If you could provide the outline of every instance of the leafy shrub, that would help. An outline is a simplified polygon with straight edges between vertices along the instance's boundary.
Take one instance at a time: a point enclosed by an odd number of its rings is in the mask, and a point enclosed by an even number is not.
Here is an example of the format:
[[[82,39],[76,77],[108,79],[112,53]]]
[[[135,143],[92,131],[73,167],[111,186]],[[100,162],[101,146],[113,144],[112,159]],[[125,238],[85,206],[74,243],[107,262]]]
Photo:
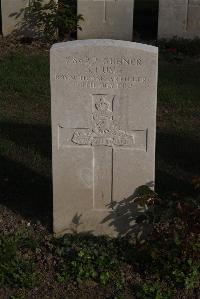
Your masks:
[[[200,39],[198,38],[191,40],[180,38],[174,38],[170,40],[168,40],[162,39],[158,41],[158,45],[161,50],[162,51],[169,56],[169,58],[173,56],[177,57],[178,59],[181,58],[181,54],[182,54],[190,56],[195,56],[200,55]]]
[[[132,249],[129,244],[123,254],[124,260],[128,264],[132,264],[135,270],[141,277],[140,289],[139,293],[146,298],[145,292],[153,295],[148,298],[173,298],[173,294],[168,296],[165,289],[163,294],[161,286],[167,283],[167,288],[171,294],[174,290],[197,291],[200,285],[200,205],[198,192],[191,198],[184,197],[181,195],[176,194],[170,198],[162,199],[153,191],[147,186],[141,186],[136,191],[133,197],[121,201],[115,204],[115,211],[110,213],[109,218],[112,224],[117,226],[115,219],[115,213],[118,212],[124,221],[127,231],[130,235],[129,243],[132,243]],[[134,219],[141,230],[134,235],[134,228],[137,227],[134,223]],[[150,227],[149,234],[144,235],[146,227]],[[143,209],[142,214],[135,211]],[[137,283],[135,287],[137,290]]]
[[[108,285],[114,288],[115,292],[119,292],[123,286],[123,281],[120,268],[120,264],[118,250],[115,241],[107,239],[103,237],[96,238],[94,237],[83,237],[75,235],[67,235],[61,239],[57,241],[56,248],[56,254],[58,257],[58,280],[61,282],[66,282],[70,280],[78,281],[76,282],[80,283],[88,280],[92,280],[104,286]]]
[[[26,298],[22,295],[11,295],[9,299],[24,299]]]
[[[156,282],[146,282],[140,286],[138,287],[137,294],[137,298],[146,299],[170,299],[172,298],[172,294],[170,290],[166,290],[166,288],[163,290],[159,282],[158,281]]]
[[[81,28],[79,25],[79,21],[84,19],[81,15],[77,15],[76,6],[76,0],[63,0],[58,2],[58,3],[53,0],[51,0],[46,4],[43,3],[43,0],[31,0],[30,5],[25,10],[25,18],[27,19],[34,20],[35,24],[35,29],[38,33],[38,37],[44,36],[48,40],[56,39],[55,38],[58,32],[60,37],[64,38],[78,29],[81,30]]]
[[[36,281],[36,274],[34,271],[34,263],[28,258],[23,256],[22,249],[20,246],[20,240],[17,236],[5,235],[0,235],[0,287],[10,286],[11,287],[30,287],[34,285]]]
[[[169,200],[162,200],[155,196],[154,197],[153,206],[152,204],[152,200],[148,199],[147,192],[143,198],[142,194],[138,199],[141,205],[145,204],[149,206],[149,209],[147,209],[142,221],[147,223],[151,223],[153,227],[152,232],[145,244],[138,245],[137,250],[138,254],[134,262],[141,268],[141,264],[143,273],[148,273],[148,275],[155,277],[159,280],[168,281],[172,288],[198,289],[200,282],[200,209],[199,196],[192,198],[176,197]],[[149,194],[153,193],[150,189]]]
[[[83,283],[92,281],[101,287],[110,298],[118,298],[126,288],[127,284],[137,298],[158,299],[166,299],[179,298],[181,292],[189,298],[188,294],[197,295],[200,285],[200,210],[199,195],[188,198],[178,194],[164,200],[160,199],[158,195],[147,186],[142,186],[136,191],[137,196],[131,199],[141,207],[145,207],[142,216],[140,213],[136,220],[139,224],[152,226],[152,228],[146,238],[134,240],[133,236],[114,239],[103,237],[95,237],[75,234],[65,236],[59,239],[47,238],[47,240],[41,239],[34,234],[30,236],[26,231],[22,235],[0,235],[0,286],[21,287],[32,287],[36,281],[35,265],[31,261],[37,252],[41,252],[41,246],[46,249],[47,256],[50,249],[54,262],[57,281],[63,284],[71,282]],[[124,216],[131,222],[131,210],[127,212],[123,205]],[[132,270],[132,277],[127,279],[126,270]],[[199,185],[199,179],[196,183],[198,193]],[[122,203],[116,203],[116,207]],[[132,214],[132,219],[136,216]]]

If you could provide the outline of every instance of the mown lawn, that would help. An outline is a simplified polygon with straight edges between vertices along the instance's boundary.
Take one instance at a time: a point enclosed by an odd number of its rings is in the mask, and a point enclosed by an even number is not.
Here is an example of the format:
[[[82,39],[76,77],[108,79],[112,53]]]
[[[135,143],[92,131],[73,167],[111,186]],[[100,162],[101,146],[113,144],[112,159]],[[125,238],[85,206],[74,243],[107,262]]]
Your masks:
[[[52,201],[51,190],[51,139],[50,116],[50,92],[48,55],[27,54],[17,53],[15,54],[7,55],[1,58],[0,77],[0,93],[1,103],[0,116],[1,124],[0,128],[1,132],[0,150],[1,158],[1,201],[7,205],[12,209],[17,210],[25,216],[35,217],[43,221],[45,216],[49,217],[51,201]]]
[[[0,58],[0,193],[0,233],[11,232],[13,227],[17,230],[18,222],[41,224],[51,232],[52,218],[52,192],[51,169],[51,125],[50,104],[49,59],[47,52],[12,51],[11,53],[3,53]],[[168,60],[166,56],[162,54],[160,58],[159,67],[158,102],[157,125],[156,172],[156,190],[161,197],[180,196],[193,196],[195,192],[195,187],[199,179],[200,151],[200,77],[199,73],[200,67],[200,59],[184,56],[180,59],[176,59],[176,55]],[[88,297],[82,294],[80,298],[93,298],[89,291]],[[25,298],[40,297],[33,294]],[[6,294],[4,298],[11,298]],[[167,297],[154,297],[158,298],[169,298]],[[48,278],[49,282],[53,278]]]

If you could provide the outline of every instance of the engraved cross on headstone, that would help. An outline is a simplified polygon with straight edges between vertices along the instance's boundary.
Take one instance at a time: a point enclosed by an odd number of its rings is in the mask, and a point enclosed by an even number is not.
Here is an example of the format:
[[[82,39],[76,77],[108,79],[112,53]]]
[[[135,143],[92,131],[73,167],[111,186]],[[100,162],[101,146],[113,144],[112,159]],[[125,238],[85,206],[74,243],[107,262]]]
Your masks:
[[[189,25],[192,20],[192,22],[196,22],[194,21],[198,22],[199,20],[192,19],[191,21],[190,15],[190,9],[191,7],[195,7],[195,8],[199,9],[200,5],[200,1],[195,2],[191,2],[191,0],[187,0],[186,11],[186,26],[185,30],[188,31],[189,29]]]
[[[103,22],[106,22],[107,20],[107,2],[115,2],[118,0],[92,0],[95,2],[99,2],[99,1],[103,2],[104,6],[104,13]]]
[[[188,29],[189,12],[189,4],[190,0],[185,0],[185,3],[178,3],[174,2],[173,5],[174,5],[174,9],[183,9],[183,7],[185,11],[185,15],[183,16],[184,30],[185,31],[189,30]]]
[[[114,108],[116,97],[115,95],[97,94],[92,94],[92,103],[91,128],[72,128],[66,129],[60,126],[60,137],[59,146],[68,146],[72,147],[77,146],[81,146],[87,148],[92,148],[93,158],[93,204],[93,209],[107,209],[109,204],[114,200],[113,195],[113,163],[115,150],[132,150],[136,149],[147,151],[147,130],[134,130],[129,129],[125,130],[120,128],[119,121],[116,111]]]
[[[198,9],[199,5],[198,3],[194,4],[196,3],[191,3],[191,0],[185,0],[185,3],[181,3],[179,4],[175,3],[174,5],[175,5],[174,7],[178,9],[180,8],[178,7],[184,7],[185,11],[184,20],[184,29],[186,33],[189,29],[190,19],[190,8],[193,7],[197,7]]]
[[[188,31],[189,23],[189,10],[190,0],[187,0],[186,11],[186,25],[185,30]]]

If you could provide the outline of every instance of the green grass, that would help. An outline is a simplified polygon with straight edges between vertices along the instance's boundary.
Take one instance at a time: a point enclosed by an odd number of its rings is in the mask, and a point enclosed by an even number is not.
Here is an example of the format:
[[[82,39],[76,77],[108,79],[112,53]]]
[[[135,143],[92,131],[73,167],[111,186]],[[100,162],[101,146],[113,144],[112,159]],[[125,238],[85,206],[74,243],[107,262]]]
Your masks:
[[[181,108],[183,112],[188,114],[188,108],[192,108],[199,104],[200,88],[199,90],[200,79],[199,72],[200,62],[196,62],[189,58],[176,63],[176,62],[168,63],[164,61],[160,63],[159,74],[159,89],[158,87],[159,95],[159,104],[166,103],[171,104]]]
[[[18,236],[9,235],[5,236],[0,233],[0,287],[4,287],[8,286],[15,287],[33,287],[36,283],[37,275],[34,269],[34,264],[31,260],[31,257],[27,257],[27,254],[24,253],[26,245],[24,244],[22,239]]]
[[[183,57],[183,59],[176,61],[176,60],[168,62],[163,60],[160,61],[159,70],[158,99],[158,108],[157,149],[157,170],[156,174],[157,180],[157,188],[160,194],[174,192],[191,193],[193,188],[192,183],[193,178],[199,175],[199,166],[200,159],[199,155],[200,149],[200,140],[199,129],[200,123],[199,119],[200,113],[200,79],[199,75],[200,61],[187,57]]]
[[[44,220],[45,215],[51,218],[51,179],[51,138],[50,115],[50,95],[49,72],[48,55],[32,55],[17,53],[1,57],[0,66],[0,147],[1,170],[0,171],[1,183],[1,202],[5,204],[10,208],[28,217],[35,217]]]
[[[1,102],[1,120],[5,121],[34,124],[46,124],[50,121],[49,98],[50,92],[48,56],[28,55],[20,53],[15,53],[1,58],[0,64],[1,66],[0,76],[1,86],[0,90]]]
[[[185,234],[181,235],[182,227],[177,225],[180,230],[181,246],[177,237],[174,243],[174,222],[171,223],[172,230],[170,238],[164,227],[163,234],[157,235],[158,240],[153,239],[149,246],[131,245],[121,240],[75,236],[67,236],[59,240],[54,239],[41,233],[34,232],[32,237],[23,232],[19,236],[0,234],[0,284],[8,287],[11,294],[10,298],[29,298],[28,291],[24,291],[25,288],[40,284],[37,295],[42,297],[44,286],[40,281],[45,281],[45,272],[47,279],[47,289],[50,278],[51,285],[56,284],[54,291],[56,295],[62,287],[69,280],[78,283],[92,279],[98,284],[100,294],[105,287],[105,293],[118,294],[124,287],[124,280],[131,289],[131,293],[137,292],[137,298],[178,298],[178,294],[172,295],[167,283],[175,284],[172,289],[180,287],[176,281],[182,280],[182,284],[191,285],[192,290],[198,279],[196,265],[189,265],[187,259],[191,254],[185,257],[184,245],[194,247],[195,243],[191,240],[185,240]],[[49,60],[47,55],[16,52],[2,56],[0,60],[0,188],[0,203],[29,220],[38,220],[47,225],[51,226],[52,220],[51,143]],[[185,197],[194,193],[193,177],[199,176],[200,148],[199,132],[200,100],[200,78],[199,74],[200,62],[196,58],[170,56],[170,61],[161,55],[159,67],[156,168],[156,188],[160,195],[164,196],[179,193]],[[171,203],[174,203],[173,211],[177,213],[173,197],[164,208],[158,207],[158,211],[168,215],[167,224],[175,218],[171,216]],[[192,219],[195,223],[196,208],[185,212],[188,218],[186,222]],[[170,274],[163,284],[162,277],[164,269],[168,276],[172,264],[174,272]],[[124,264],[128,265],[127,278],[124,272]],[[77,298],[84,298],[84,294],[80,292]],[[134,278],[129,281],[129,271]],[[177,253],[179,259],[173,260]],[[68,296],[67,287],[64,294]],[[65,298],[61,294],[59,298]]]
[[[159,111],[162,111],[162,118],[160,118],[158,112],[158,125],[160,125],[162,131],[166,133],[169,132],[177,137],[177,142],[179,137],[187,139],[183,147],[187,146],[187,143],[191,140],[192,143],[198,143],[199,139],[199,134],[198,130],[200,111],[200,78],[199,74],[200,62],[188,58],[179,62],[171,62],[161,61],[159,68],[158,100],[158,107]],[[195,153],[195,148],[193,148],[193,149]]]
[[[49,62],[48,55],[34,54],[16,52],[1,57],[0,64],[0,149],[1,167],[0,172],[1,202],[15,211],[19,211],[22,215],[38,219],[46,223],[51,223],[51,203],[52,199],[51,172],[51,142],[50,109]],[[200,81],[199,71],[200,67],[200,61],[187,57],[180,60],[166,61],[163,57],[160,61],[159,68],[158,101],[158,120],[156,176],[157,189],[161,194],[173,192],[192,192],[192,178],[198,174],[199,149]]]

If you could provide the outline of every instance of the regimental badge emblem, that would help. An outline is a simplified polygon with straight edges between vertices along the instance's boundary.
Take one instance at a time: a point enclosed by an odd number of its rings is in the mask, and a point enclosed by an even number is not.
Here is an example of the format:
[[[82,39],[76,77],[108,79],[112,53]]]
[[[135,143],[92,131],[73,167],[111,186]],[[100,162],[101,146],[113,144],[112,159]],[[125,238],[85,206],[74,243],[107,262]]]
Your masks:
[[[98,95],[94,105],[94,110],[92,114],[92,129],[76,129],[72,137],[72,142],[79,145],[105,146],[111,146],[109,147],[118,146],[133,146],[135,142],[134,135],[130,135],[125,131],[120,129],[118,125],[114,121],[113,104],[106,100],[106,95]]]

